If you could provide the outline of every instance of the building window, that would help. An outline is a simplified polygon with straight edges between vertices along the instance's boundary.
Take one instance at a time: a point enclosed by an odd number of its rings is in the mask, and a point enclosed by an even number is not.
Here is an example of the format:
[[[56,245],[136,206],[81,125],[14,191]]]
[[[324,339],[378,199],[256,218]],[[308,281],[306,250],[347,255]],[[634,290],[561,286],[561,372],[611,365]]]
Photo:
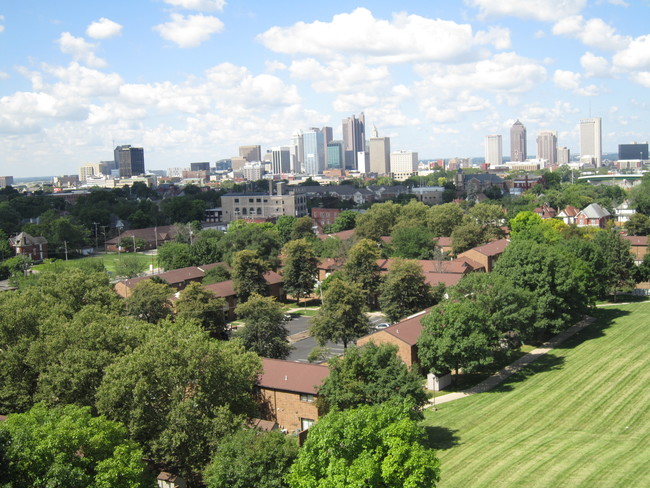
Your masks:
[[[315,400],[315,395],[311,394],[301,394],[300,396],[300,400],[304,402],[306,402],[313,403]]]
[[[302,431],[309,429],[315,422],[313,419],[301,418],[301,430],[304,430]]]
[[[253,203],[254,201],[254,199],[253,198],[249,198],[249,203]]]
[[[257,203],[261,203],[261,198],[257,198],[256,201]]]
[[[234,203],[239,203],[239,198],[235,198],[234,201]]]

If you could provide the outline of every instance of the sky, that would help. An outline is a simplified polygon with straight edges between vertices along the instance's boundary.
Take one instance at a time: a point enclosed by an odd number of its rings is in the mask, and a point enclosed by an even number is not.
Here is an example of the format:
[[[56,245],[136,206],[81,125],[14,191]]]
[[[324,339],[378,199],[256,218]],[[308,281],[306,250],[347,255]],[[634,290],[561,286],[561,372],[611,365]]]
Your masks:
[[[295,130],[332,125],[335,138],[341,138],[341,119],[364,111],[368,138],[376,125],[380,136],[391,136],[391,150],[415,150],[421,159],[484,156],[484,135],[503,134],[503,155],[509,156],[509,128],[517,118],[527,127],[529,154],[535,154],[537,131],[557,130],[559,144],[579,154],[578,124],[581,117],[602,117],[604,152],[616,152],[618,144],[649,140],[650,124],[650,0],[526,0],[390,1],[355,2],[332,0],[318,2],[221,0],[114,0],[102,2],[83,0],[33,0],[0,2],[0,175],[26,176],[76,174],[81,164],[112,159],[114,145],[127,144],[144,147],[146,169],[185,167],[195,161],[213,161],[237,155],[239,145],[261,144],[263,150],[288,143]]]

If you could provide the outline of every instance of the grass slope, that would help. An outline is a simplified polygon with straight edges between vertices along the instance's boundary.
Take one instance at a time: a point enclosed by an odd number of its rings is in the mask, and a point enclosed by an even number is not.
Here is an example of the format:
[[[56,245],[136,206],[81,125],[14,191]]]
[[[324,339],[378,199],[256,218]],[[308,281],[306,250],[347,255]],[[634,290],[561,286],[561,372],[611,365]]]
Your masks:
[[[438,411],[426,411],[424,422],[433,447],[438,449],[442,469],[440,487],[650,487],[650,303],[637,303],[601,309],[595,312],[598,320],[588,328],[507,381],[494,391],[441,405]]]
[[[111,273],[115,273],[115,263],[119,261],[123,256],[135,257],[146,265],[146,271],[148,271],[150,263],[157,268],[157,256],[138,253],[109,253],[105,254],[100,254],[92,256],[74,259],[68,260],[70,261],[58,260],[56,265],[63,266],[78,267],[83,261],[99,261],[103,263],[107,271]],[[47,269],[48,265],[46,264],[39,264],[34,266],[35,269],[40,270]]]

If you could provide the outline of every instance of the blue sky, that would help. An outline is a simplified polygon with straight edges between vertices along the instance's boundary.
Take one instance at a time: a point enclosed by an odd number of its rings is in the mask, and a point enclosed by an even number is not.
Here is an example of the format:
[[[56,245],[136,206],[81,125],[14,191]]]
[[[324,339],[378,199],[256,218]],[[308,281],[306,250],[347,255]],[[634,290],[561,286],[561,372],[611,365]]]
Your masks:
[[[191,161],[213,161],[237,154],[238,145],[259,144],[265,149],[288,143],[294,130],[330,124],[339,138],[342,118],[365,111],[367,126],[377,125],[380,135],[390,135],[392,149],[418,150],[420,158],[483,156],[483,135],[501,132],[504,137],[504,156],[509,154],[509,128],[517,117],[527,126],[529,151],[534,154],[537,131],[557,130],[559,144],[578,154],[578,121],[590,115],[603,117],[603,151],[616,151],[619,143],[648,141],[650,129],[650,0],[509,0],[328,2],[189,0],[113,0],[107,3],[83,0],[33,1],[0,3],[0,174],[17,176],[75,174],[82,163],[111,159],[113,144],[142,145],[148,169],[188,166]]]

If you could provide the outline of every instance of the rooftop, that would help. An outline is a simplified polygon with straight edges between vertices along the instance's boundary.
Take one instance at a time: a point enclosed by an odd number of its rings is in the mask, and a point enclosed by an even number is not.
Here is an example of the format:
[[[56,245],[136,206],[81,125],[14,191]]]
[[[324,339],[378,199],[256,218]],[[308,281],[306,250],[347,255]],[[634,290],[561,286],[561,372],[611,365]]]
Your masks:
[[[309,394],[317,394],[317,389],[329,375],[329,368],[325,365],[314,364],[295,362],[276,359],[262,358],[263,371],[258,380],[258,385],[263,388]]]

